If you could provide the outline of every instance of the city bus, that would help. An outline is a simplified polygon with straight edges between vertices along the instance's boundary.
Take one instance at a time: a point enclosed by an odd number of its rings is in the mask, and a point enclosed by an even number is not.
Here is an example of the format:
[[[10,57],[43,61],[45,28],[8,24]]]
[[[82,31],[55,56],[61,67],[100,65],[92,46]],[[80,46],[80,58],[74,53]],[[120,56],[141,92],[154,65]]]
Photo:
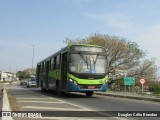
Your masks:
[[[105,92],[108,88],[108,73],[107,66],[106,51],[103,47],[95,45],[79,44],[75,44],[77,45],[69,45],[65,47],[53,54],[48,57],[37,63],[36,73],[37,75],[36,79],[37,83],[37,87],[40,87],[42,92],[49,90],[55,90],[58,95],[62,95],[62,93],[71,92],[81,92],[86,94],[86,96],[92,96],[95,91]]]

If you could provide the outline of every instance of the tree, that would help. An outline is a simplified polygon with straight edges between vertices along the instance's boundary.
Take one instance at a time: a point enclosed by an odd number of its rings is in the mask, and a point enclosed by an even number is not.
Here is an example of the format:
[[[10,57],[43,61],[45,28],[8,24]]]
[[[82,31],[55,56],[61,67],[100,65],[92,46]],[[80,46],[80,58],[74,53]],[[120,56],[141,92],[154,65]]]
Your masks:
[[[136,42],[132,42],[122,37],[105,35],[104,35],[97,33],[83,39],[70,40],[72,39],[66,38],[66,40],[64,42],[69,45],[72,44],[88,44],[97,45],[101,46],[105,48],[107,52],[107,58],[108,66],[109,78],[109,85],[111,85],[113,83],[117,85],[122,85],[119,87],[123,86],[123,78],[126,76],[135,77],[137,81],[142,77],[143,77],[147,80],[147,84],[149,87],[149,89],[153,89],[153,91],[154,91],[156,80],[158,80],[156,73],[158,71],[158,67],[155,64],[155,59],[148,60],[148,59],[142,61],[142,59],[146,54],[146,52],[141,50]],[[157,90],[159,90],[159,86],[158,85]]]
[[[20,80],[23,79],[30,77],[28,76],[30,75],[23,71],[18,71],[16,74],[17,78],[18,76]]]
[[[118,36],[113,36],[98,34],[94,34],[88,37],[89,38],[75,40],[71,40],[67,38],[66,41],[63,41],[67,44],[89,44],[98,45],[106,48],[107,53],[108,69],[108,70],[111,76],[112,75],[116,73],[114,72],[118,69],[127,70],[139,64],[140,63],[140,59],[144,56],[145,56],[145,52],[138,48],[140,47],[134,42],[128,41],[124,38],[116,37]]]
[[[148,80],[146,81],[155,81],[159,78],[157,78],[157,74],[156,74],[158,70],[158,68],[155,64],[155,59],[150,59],[152,60],[145,59],[147,60],[142,61],[139,65],[132,68],[133,69],[128,70],[128,75],[131,76],[132,76],[138,79],[141,77],[146,77],[144,78]]]
[[[155,87],[155,92],[156,94],[160,94],[160,83],[157,83]]]
[[[35,75],[36,73],[36,69],[34,68],[30,68],[23,70],[24,72],[30,75]]]
[[[18,71],[16,74],[16,76],[20,78],[21,79],[29,78],[30,75],[35,75],[36,73],[36,69],[32,68],[27,68],[29,69],[26,69],[22,71]]]

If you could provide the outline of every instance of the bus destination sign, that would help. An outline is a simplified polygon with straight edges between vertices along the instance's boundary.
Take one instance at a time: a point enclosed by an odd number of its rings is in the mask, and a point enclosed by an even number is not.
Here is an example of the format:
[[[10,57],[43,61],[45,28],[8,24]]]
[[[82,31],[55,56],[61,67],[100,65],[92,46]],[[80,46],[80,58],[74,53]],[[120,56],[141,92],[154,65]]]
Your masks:
[[[94,52],[104,52],[104,49],[102,48],[94,47],[90,46],[92,47],[84,46],[74,46],[76,52],[77,51],[81,51]]]

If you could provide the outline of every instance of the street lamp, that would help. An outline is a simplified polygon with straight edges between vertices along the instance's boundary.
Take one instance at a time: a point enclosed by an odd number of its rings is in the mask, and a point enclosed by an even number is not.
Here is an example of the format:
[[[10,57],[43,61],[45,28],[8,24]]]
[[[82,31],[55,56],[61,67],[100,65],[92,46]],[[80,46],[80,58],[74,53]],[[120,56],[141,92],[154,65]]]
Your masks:
[[[33,50],[32,63],[32,67],[33,69],[34,59],[34,47],[37,45],[33,44],[32,47],[33,45]]]

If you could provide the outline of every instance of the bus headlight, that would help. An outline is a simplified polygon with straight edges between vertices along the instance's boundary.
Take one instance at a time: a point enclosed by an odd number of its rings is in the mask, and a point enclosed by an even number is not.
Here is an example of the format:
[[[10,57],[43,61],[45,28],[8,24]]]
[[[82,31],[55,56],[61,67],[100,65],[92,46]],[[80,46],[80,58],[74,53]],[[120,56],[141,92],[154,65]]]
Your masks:
[[[68,80],[71,82],[73,82],[73,80],[71,79]]]
[[[79,84],[75,81],[71,79],[69,79],[70,82],[76,85],[77,85]]]
[[[107,80],[105,80],[103,84],[104,85],[109,81]]]

